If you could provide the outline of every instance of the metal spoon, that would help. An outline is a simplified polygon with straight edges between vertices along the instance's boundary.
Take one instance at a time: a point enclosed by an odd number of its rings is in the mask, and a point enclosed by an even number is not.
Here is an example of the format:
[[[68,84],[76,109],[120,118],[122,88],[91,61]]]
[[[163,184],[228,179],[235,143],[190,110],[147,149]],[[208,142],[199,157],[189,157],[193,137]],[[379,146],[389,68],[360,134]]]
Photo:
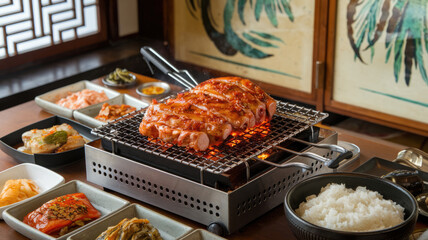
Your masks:
[[[401,151],[397,154],[397,158],[393,161],[396,162],[403,163],[413,168],[418,169],[425,171],[428,171],[428,165],[427,167],[428,161],[428,153],[416,148],[408,148],[406,149]]]
[[[428,217],[428,207],[426,201],[428,196],[428,192],[424,192],[416,196],[416,199],[418,203],[419,209],[419,213],[424,216],[427,217]]]

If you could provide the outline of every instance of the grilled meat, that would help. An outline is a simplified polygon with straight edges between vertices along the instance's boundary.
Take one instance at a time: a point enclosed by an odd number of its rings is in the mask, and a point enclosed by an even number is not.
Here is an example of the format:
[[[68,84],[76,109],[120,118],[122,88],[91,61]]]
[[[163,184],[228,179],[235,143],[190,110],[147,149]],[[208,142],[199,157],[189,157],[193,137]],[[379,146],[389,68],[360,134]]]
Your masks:
[[[276,101],[267,94],[259,87],[249,80],[236,77],[229,77],[211,79],[200,84],[188,92],[178,94],[176,98],[170,99],[165,103],[158,103],[154,100],[149,108],[148,108],[139,128],[141,134],[149,137],[158,138],[164,141],[186,147],[192,148],[198,151],[204,151],[211,145],[225,140],[233,130],[240,131],[250,128],[272,118],[276,110]]]
[[[199,131],[207,133],[211,143],[212,142],[222,141],[228,137],[232,130],[232,126],[222,118],[208,113],[205,111],[200,109],[189,103],[182,104],[178,103],[162,104],[154,103],[146,111],[147,116],[145,119],[146,122],[157,122],[175,129],[180,128],[193,131]]]
[[[198,131],[193,131],[176,128],[175,129],[157,122],[152,122],[146,123],[143,121],[140,125],[139,130],[141,134],[150,137],[154,138],[158,138],[165,142],[173,143],[179,146],[188,147],[192,148],[199,151],[203,151],[207,149],[210,143],[208,135],[204,132]]]

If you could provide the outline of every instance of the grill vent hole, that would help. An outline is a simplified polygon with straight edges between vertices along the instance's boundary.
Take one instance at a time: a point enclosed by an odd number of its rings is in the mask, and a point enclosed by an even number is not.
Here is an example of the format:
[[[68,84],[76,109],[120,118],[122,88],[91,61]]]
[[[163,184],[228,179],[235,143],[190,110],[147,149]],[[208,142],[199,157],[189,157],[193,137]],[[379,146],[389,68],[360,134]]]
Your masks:
[[[203,211],[204,213],[220,217],[220,208],[219,206],[188,195],[181,192],[175,192],[174,190],[170,190],[168,187],[160,186],[155,183],[150,182],[135,176],[131,174],[114,169],[110,167],[92,162],[92,164],[94,167],[92,170],[93,172],[105,177],[131,186],[153,194],[184,205],[189,206],[199,211]],[[254,194],[243,209],[245,213],[247,211],[263,202],[261,200],[262,195],[259,193],[258,197]],[[266,194],[277,187],[275,183],[274,185],[269,187],[269,191],[264,194]],[[168,194],[170,191],[173,195],[177,194],[177,196],[171,196]],[[146,184],[154,188],[149,188],[145,186]],[[186,201],[181,198],[190,200],[191,202]],[[281,184],[279,180],[278,185]],[[275,194],[275,191],[272,193]]]

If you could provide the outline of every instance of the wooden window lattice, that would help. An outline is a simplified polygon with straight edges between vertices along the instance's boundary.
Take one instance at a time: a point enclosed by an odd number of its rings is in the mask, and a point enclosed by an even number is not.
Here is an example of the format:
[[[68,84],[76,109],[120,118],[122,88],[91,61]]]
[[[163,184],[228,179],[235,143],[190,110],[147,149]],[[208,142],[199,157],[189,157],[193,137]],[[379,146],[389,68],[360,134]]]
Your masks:
[[[99,10],[99,5],[97,0],[0,0],[0,59],[5,59],[25,53],[72,41],[100,33]]]

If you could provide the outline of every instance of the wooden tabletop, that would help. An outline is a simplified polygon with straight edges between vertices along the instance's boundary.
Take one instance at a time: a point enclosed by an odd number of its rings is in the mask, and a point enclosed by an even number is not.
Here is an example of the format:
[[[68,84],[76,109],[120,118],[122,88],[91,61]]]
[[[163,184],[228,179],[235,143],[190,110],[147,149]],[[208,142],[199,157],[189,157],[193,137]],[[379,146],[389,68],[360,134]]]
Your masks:
[[[255,220],[237,232],[227,237],[229,239],[295,239],[288,226],[284,215],[283,206],[278,206],[261,217]],[[341,129],[333,128],[339,135],[339,140],[350,142],[356,144],[361,150],[360,158],[352,164],[348,169],[351,170],[373,157],[378,157],[390,160],[394,160],[399,151],[406,148],[405,146],[370,137]],[[46,112],[36,105],[34,100],[5,110],[0,112],[0,137],[28,125],[53,115]],[[73,180],[79,180],[101,189],[102,187],[91,183],[86,180],[85,163],[83,159],[65,167],[52,168],[52,170],[63,176],[66,182]],[[114,194],[165,215],[175,220],[177,220],[194,228],[201,228],[205,229],[205,226],[195,222],[137,200],[128,197],[115,192],[111,192]],[[0,220],[0,239],[28,239],[8,226],[5,222]],[[20,163],[0,150],[0,171],[7,169]],[[124,93],[128,93],[136,97],[135,88],[118,90]],[[139,75],[138,78],[140,82],[152,81],[156,80]],[[93,82],[101,83],[99,79]],[[426,225],[420,225],[421,228]]]

